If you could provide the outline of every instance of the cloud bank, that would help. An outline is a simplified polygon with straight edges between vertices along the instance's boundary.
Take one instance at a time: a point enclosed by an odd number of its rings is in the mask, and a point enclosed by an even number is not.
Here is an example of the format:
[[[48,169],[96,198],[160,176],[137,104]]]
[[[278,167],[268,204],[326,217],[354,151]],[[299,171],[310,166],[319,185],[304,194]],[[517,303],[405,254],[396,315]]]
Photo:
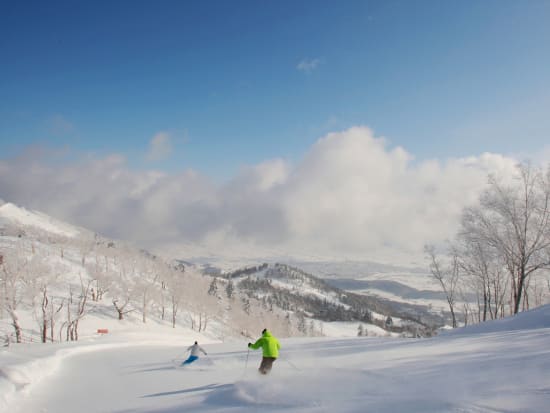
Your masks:
[[[355,127],[320,138],[298,164],[291,164],[281,158],[242,168],[230,181],[220,185],[192,170],[170,175],[153,170],[139,171],[130,169],[123,157],[115,155],[100,159],[90,158],[70,164],[50,163],[46,155],[32,151],[17,158],[0,161],[0,198],[26,207],[35,209],[115,238],[127,239],[156,250],[179,245],[202,245],[219,255],[229,254],[240,246],[250,253],[252,248],[276,251],[282,254],[310,254],[320,257],[377,259],[382,250],[420,254],[425,243],[441,241],[454,235],[462,208],[475,201],[490,172],[506,174],[513,170],[516,160],[496,154],[485,154],[469,158],[417,162],[403,147],[390,147],[384,138],[376,137],[368,127]],[[181,256],[187,255],[185,249],[179,249]]]

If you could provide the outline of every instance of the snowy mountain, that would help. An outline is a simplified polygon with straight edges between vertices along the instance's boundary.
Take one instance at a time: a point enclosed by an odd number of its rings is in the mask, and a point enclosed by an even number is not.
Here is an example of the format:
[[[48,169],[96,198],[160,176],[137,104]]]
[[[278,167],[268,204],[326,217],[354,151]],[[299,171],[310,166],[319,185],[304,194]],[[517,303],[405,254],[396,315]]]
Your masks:
[[[357,261],[336,259],[329,261],[319,257],[307,257],[301,258],[277,255],[266,256],[261,258],[232,258],[225,261],[222,256],[196,257],[191,253],[181,260],[201,268],[204,273],[212,276],[244,270],[266,263],[272,266],[281,263],[293,267],[324,281],[329,285],[345,291],[368,296],[380,302],[386,303],[397,309],[401,307],[413,314],[424,314],[449,318],[447,300],[439,285],[435,281],[431,275],[428,268],[420,263],[410,267],[393,265],[369,261]],[[182,256],[181,250],[177,256]],[[441,321],[435,321],[436,325]]]
[[[8,227],[17,227],[23,230],[27,230],[33,232],[42,232],[54,234],[58,236],[71,237],[75,237],[87,231],[82,229],[60,221],[40,212],[26,209],[15,205],[11,203],[5,203],[0,206],[0,229]]]
[[[278,263],[272,264],[265,263],[258,266],[247,267],[230,272],[221,274],[221,278],[225,280],[225,285],[230,282],[249,297],[260,300],[265,308],[279,307],[286,311],[292,311],[302,317],[328,322],[341,321],[373,324],[390,332],[416,334],[421,330],[425,334],[430,334],[434,329],[443,325],[444,321],[442,317],[432,313],[423,307],[394,302],[368,294],[356,294],[333,286],[328,282],[293,266]],[[392,323],[386,323],[389,317]]]

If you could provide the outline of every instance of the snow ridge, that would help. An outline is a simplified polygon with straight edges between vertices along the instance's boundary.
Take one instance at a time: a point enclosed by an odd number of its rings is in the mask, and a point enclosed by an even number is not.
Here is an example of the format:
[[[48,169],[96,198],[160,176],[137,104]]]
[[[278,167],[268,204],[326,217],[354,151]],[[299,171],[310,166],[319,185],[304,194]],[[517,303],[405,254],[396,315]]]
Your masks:
[[[6,203],[0,206],[0,218],[19,225],[35,228],[61,236],[74,237],[78,236],[82,232],[73,226],[62,222],[40,212],[19,207],[11,203]]]

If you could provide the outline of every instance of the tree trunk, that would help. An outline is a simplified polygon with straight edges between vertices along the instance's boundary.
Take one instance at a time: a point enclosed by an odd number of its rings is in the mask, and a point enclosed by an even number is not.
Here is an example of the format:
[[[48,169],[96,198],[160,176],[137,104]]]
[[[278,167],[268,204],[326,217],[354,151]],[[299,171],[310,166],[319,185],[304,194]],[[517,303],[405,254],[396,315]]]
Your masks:
[[[178,308],[178,304],[174,297],[172,297],[172,327],[175,328],[176,326],[176,320]]]
[[[120,307],[117,305],[117,301],[115,300],[113,300],[113,304],[117,312],[118,316],[118,320],[123,320],[123,319],[124,311],[123,313],[124,306]]]
[[[47,291],[44,287],[43,292],[43,297],[41,309],[42,309],[42,318],[41,337],[42,343],[46,343],[47,342],[48,320],[47,314],[48,300],[47,295]]]
[[[12,320],[12,326],[14,327],[16,338],[16,342],[18,343],[22,343],[22,333],[20,325],[18,319],[17,315],[13,309],[9,308],[8,311]]]
[[[525,274],[525,270],[522,268],[518,278],[517,287],[517,291],[514,292],[514,314],[517,314],[519,311],[521,301],[523,293],[524,284],[526,276]]]

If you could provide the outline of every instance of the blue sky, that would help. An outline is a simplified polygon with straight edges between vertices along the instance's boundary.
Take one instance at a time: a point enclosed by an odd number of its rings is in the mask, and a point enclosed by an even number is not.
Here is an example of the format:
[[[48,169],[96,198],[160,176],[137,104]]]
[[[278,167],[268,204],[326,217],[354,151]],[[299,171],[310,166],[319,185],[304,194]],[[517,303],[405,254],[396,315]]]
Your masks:
[[[517,161],[531,158],[538,163],[550,161],[550,0],[408,1],[185,1],[3,2],[0,12],[0,202],[8,201],[102,233],[162,251],[208,253],[242,256],[264,248],[267,254],[349,257],[395,260],[396,255],[422,257],[424,243],[441,243],[455,235],[463,208],[475,202],[486,184],[488,172],[506,177],[514,173]]]
[[[326,133],[365,124],[393,145],[401,145],[418,159],[460,157],[488,151],[507,154],[537,152],[550,138],[550,24],[550,1],[335,1],[103,2],[4,2],[0,19],[0,94],[0,137],[4,149],[2,157],[10,157],[32,144],[53,147],[69,147],[74,153],[123,154],[133,167],[175,171],[192,168],[214,177],[232,176],[240,166],[280,157],[293,161],[301,158],[311,145]],[[164,131],[171,149],[153,162],[146,155],[153,136]]]

